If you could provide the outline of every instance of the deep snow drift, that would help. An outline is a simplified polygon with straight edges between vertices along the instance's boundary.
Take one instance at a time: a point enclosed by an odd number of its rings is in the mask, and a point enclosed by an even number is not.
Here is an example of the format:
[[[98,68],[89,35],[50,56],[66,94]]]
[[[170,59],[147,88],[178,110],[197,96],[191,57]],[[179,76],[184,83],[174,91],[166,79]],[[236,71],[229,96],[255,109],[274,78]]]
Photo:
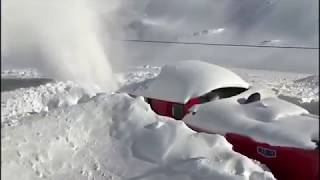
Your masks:
[[[16,126],[2,126],[2,179],[9,179],[182,179],[274,179],[270,172],[263,171],[262,166],[244,156],[232,151],[232,147],[221,135],[209,135],[192,131],[183,123],[156,115],[141,98],[134,99],[124,94],[100,94],[83,102],[79,102],[71,106],[57,108],[50,111],[22,117]]]

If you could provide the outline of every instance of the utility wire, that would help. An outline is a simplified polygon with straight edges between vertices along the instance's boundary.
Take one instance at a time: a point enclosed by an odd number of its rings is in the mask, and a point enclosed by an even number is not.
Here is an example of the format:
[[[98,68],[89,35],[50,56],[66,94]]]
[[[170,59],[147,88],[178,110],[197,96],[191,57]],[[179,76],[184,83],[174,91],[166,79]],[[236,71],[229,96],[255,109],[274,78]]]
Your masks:
[[[319,50],[319,48],[317,47],[313,47],[295,46],[281,46],[263,45],[258,45],[240,44],[236,44],[218,43],[211,43],[193,42],[185,42],[171,41],[167,41],[149,40],[141,40],[133,39],[130,39],[126,40],[122,40],[125,41],[129,42],[146,43],[151,43],[170,44],[174,44],[193,45],[197,45],[212,46],[216,46],[235,47],[240,47],[259,48],[273,48],[292,49],[296,49],[313,50]]]

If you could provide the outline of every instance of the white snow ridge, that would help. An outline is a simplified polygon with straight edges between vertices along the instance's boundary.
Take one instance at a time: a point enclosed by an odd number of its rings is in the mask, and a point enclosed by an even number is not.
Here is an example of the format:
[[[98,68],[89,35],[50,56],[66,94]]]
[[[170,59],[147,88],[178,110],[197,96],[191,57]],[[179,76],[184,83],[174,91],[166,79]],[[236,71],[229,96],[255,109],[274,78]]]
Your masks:
[[[156,115],[145,102],[142,98],[134,99],[125,94],[100,94],[92,98],[80,103],[73,104],[72,106],[58,107],[46,113],[33,114],[19,118],[20,123],[15,126],[3,126],[1,135],[2,143],[2,171],[1,178],[13,180],[18,179],[37,179],[74,180],[88,179],[103,180],[107,179],[154,180],[167,179],[182,180],[237,179],[241,180],[274,179],[273,175],[258,163],[238,153],[232,151],[232,147],[223,136],[198,133],[189,129],[184,123]]]

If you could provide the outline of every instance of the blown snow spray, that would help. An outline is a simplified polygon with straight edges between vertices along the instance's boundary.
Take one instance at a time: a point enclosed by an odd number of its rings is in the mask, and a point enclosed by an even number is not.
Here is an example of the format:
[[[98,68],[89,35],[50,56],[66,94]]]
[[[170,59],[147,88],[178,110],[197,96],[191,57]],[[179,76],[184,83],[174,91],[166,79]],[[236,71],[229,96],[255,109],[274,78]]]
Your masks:
[[[109,62],[108,56],[105,52],[105,47],[102,46],[102,41],[109,39],[104,37],[107,33],[100,32],[101,23],[98,13],[94,9],[94,4],[89,4],[89,0],[79,0],[75,1],[69,0],[4,0],[2,3],[2,28],[2,46],[1,51],[15,59],[18,57],[21,64],[29,64],[47,75],[60,80],[72,80],[88,84],[96,84],[106,90],[111,90],[115,89],[116,84],[113,80],[112,69]],[[105,6],[106,9],[115,7],[116,6]],[[115,1],[107,2],[111,4]]]

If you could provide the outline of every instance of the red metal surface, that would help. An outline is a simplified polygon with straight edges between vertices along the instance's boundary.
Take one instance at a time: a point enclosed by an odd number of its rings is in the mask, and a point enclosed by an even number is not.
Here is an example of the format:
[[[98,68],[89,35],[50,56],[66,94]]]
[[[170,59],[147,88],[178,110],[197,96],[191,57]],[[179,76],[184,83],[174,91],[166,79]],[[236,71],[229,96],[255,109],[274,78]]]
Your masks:
[[[160,115],[171,117],[173,118],[172,110],[172,106],[174,102],[164,101],[162,100],[149,98],[149,101],[148,101],[151,106],[151,107],[153,110],[155,112]],[[190,100],[185,104],[184,105],[184,115],[188,113],[188,111],[192,106],[196,104],[200,104],[200,102],[199,98],[194,98]]]
[[[187,114],[189,109],[194,105],[196,104],[200,104],[201,102],[199,98],[198,97],[196,98],[191,99],[185,104],[184,109],[184,114]]]
[[[247,156],[248,157],[259,161],[267,166],[278,180],[319,180],[319,149],[312,150],[308,150],[296,148],[289,147],[275,146],[271,146],[265,143],[258,142],[249,137],[233,133],[227,133],[225,136],[228,142],[230,142],[233,146],[233,150]],[[204,132],[212,134],[217,134],[211,131],[208,131],[198,127],[188,125],[192,130],[199,132]]]
[[[231,133],[227,133],[225,136],[228,141],[233,145],[233,149],[236,151],[253,159],[255,159],[266,165],[272,172],[277,179],[282,180],[319,180],[319,150],[308,150],[296,148],[288,147],[275,146],[271,146],[265,143],[258,142],[248,137],[237,134]]]
[[[160,115],[172,117],[171,106],[172,108],[172,103],[170,102],[160,100],[156,99],[151,99],[149,100],[152,110],[153,108],[153,111]]]

